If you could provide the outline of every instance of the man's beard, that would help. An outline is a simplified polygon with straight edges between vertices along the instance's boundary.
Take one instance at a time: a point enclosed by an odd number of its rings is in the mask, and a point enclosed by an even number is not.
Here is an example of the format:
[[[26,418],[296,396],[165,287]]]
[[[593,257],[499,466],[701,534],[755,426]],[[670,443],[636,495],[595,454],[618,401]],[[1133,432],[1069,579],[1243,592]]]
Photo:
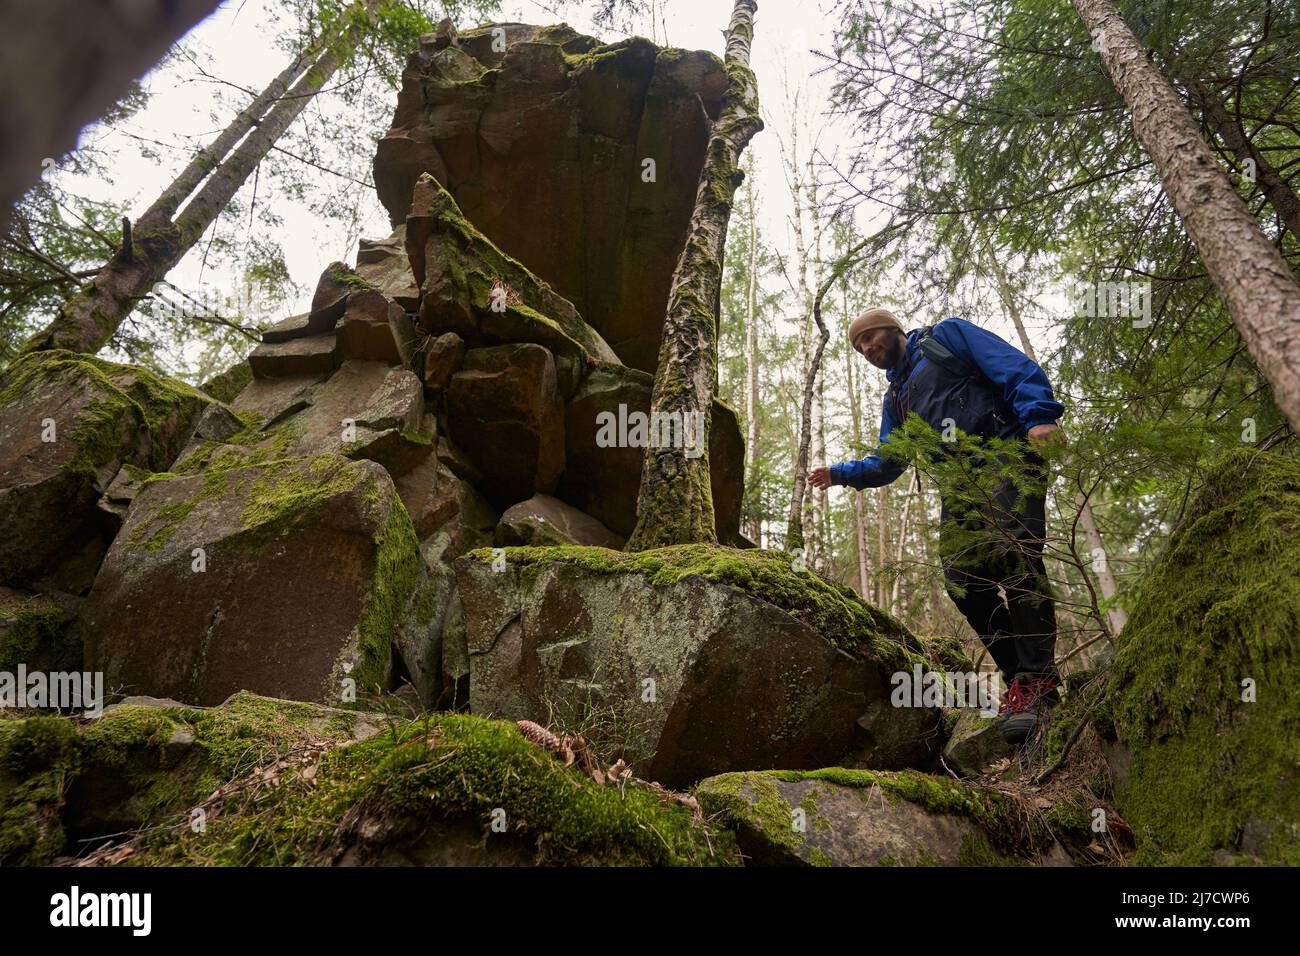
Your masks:
[[[867,359],[877,368],[888,370],[894,367],[902,357],[906,342],[906,338],[901,335],[893,337],[884,347],[883,357],[879,360]]]

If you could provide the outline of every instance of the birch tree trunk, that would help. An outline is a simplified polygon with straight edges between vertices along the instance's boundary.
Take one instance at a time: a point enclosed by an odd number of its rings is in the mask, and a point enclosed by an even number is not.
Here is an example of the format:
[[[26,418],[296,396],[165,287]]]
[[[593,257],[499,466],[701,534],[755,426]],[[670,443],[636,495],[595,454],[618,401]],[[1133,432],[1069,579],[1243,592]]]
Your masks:
[[[876,593],[874,603],[879,607],[883,608],[885,595],[883,578],[880,576],[887,562],[886,530],[888,518],[888,487],[883,485],[877,488],[877,553],[876,566],[877,578]]]
[[[829,566],[830,535],[829,530],[829,489],[819,488],[812,492],[812,515],[815,532],[814,543],[815,567],[824,573]],[[820,281],[819,269],[822,261],[822,247],[823,225],[818,204],[818,188],[811,157],[808,163],[808,177],[807,184],[810,214],[813,227],[813,253],[810,264],[813,288],[817,288]],[[825,420],[825,367],[819,362],[815,377],[815,394],[811,426],[813,430],[813,459],[819,463],[826,461]]]
[[[749,140],[764,126],[759,114],[756,78],[749,66],[756,0],[736,0],[726,36],[725,67],[729,81],[718,118],[711,131],[687,238],[673,276],[651,402],[651,417],[683,422],[683,431],[693,422],[699,432],[682,444],[659,442],[646,449],[638,500],[638,521],[625,550],[636,551],[692,542],[717,542],[711,491],[707,442],[717,365],[717,315],[726,233],[735,191],[743,178],[738,161]]]
[[[919,472],[914,469],[902,514],[900,531],[894,560],[896,565],[901,565],[906,545],[906,540],[909,530],[909,521],[913,503],[920,493],[919,482]],[[890,613],[898,613],[898,606],[902,574],[901,568],[896,568],[895,575],[891,590]]]
[[[867,555],[866,526],[862,491],[855,489],[849,489],[853,499],[855,534],[857,554],[859,593],[863,600],[871,600]],[[862,415],[861,404],[853,374],[853,352],[846,349],[846,363],[845,368],[851,420],[851,434],[854,450],[860,449],[862,445],[861,421]],[[847,294],[842,311],[847,315]]]
[[[757,456],[760,431],[758,417],[758,341],[757,318],[757,219],[753,186],[753,168],[752,153],[747,162],[748,174],[745,186],[749,216],[749,237],[748,282],[746,300],[746,338],[745,342],[746,384],[745,398],[747,430],[745,454],[745,487],[752,501],[756,490]],[[761,519],[755,506],[748,530],[750,540],[762,548]]]
[[[164,190],[124,238],[123,247],[65,304],[51,324],[27,343],[24,350],[63,349],[93,354],[103,347],[135,308],[200,239],[274,145],[338,68],[343,49],[358,41],[363,29],[357,24],[330,44],[313,44],[270,83]],[[373,23],[381,0],[364,0],[369,23]]]
[[[1300,283],[1262,230],[1200,134],[1195,121],[1164,76],[1151,61],[1111,0],[1070,0],[1087,29],[1116,88],[1130,110],[1134,132],[1154,162],[1168,196],[1195,245],[1209,275],[1224,300],[1247,349],[1271,385],[1274,400],[1294,431],[1300,431],[1300,288]]]

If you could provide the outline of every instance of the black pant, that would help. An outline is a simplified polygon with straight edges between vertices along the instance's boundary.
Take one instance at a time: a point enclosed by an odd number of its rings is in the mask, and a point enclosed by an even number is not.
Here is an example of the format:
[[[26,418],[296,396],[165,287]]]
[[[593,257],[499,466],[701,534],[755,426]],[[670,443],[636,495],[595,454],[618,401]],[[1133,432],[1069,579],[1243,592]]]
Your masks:
[[[1023,493],[1009,480],[998,483],[989,502],[944,501],[941,512],[940,545],[946,590],[985,645],[1008,684],[1019,673],[1059,677],[1055,663],[1056,622],[1053,599],[1042,556],[1045,538],[1045,496]],[[1044,472],[1034,464],[1029,472],[1041,481]]]

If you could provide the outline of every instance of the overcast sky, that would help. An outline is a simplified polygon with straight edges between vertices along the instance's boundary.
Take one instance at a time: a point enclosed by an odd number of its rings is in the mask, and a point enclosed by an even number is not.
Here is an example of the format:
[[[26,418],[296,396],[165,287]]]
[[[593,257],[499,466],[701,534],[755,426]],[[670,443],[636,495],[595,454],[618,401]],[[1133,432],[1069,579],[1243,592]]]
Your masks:
[[[809,140],[808,129],[820,130],[818,141],[825,154],[842,155],[849,144],[845,127],[827,117],[830,77],[809,49],[829,49],[833,31],[830,0],[799,2],[766,0],[760,4],[752,53],[767,129],[752,141],[764,230],[783,252],[793,248],[789,222],[792,206],[780,163],[778,134],[788,139],[791,122],[797,118],[803,125],[801,152]],[[216,128],[208,114],[211,88],[187,62],[156,70],[147,80],[152,96],[149,106],[116,132],[92,127],[82,134],[113,150],[114,186],[92,181],[72,183],[77,192],[131,202],[137,215],[181,166],[187,150],[208,140],[230,117],[221,114]],[[273,45],[266,12],[277,0],[228,0],[188,37],[210,53],[218,76],[249,88],[260,88],[284,66],[285,55]],[[298,300],[285,314],[305,310],[320,272],[331,260],[355,261],[356,244],[293,200],[275,195],[264,183],[258,202],[270,204],[285,221],[275,236],[281,242],[291,276],[302,290]],[[634,31],[666,45],[723,52],[723,31],[730,17],[733,0],[666,0],[653,24],[645,17]],[[505,4],[502,19],[548,24],[564,19],[580,31],[599,35],[586,12],[595,4],[574,3],[561,18],[538,0],[514,0]],[[171,281],[190,292],[209,292],[237,287],[235,278],[210,268],[200,270],[201,254],[194,252],[171,274]],[[386,215],[373,195],[363,222],[363,235],[379,239],[390,233]],[[1013,334],[1000,315],[971,317],[1010,338]],[[162,143],[159,160],[142,157],[141,139]],[[802,88],[800,113],[796,118],[789,105],[795,88]],[[873,209],[861,207],[858,224],[871,229]],[[908,325],[928,324],[943,316],[919,317]],[[370,118],[378,128],[386,128],[390,116]],[[606,31],[602,39],[613,41],[626,34]],[[844,319],[830,317],[837,328]]]

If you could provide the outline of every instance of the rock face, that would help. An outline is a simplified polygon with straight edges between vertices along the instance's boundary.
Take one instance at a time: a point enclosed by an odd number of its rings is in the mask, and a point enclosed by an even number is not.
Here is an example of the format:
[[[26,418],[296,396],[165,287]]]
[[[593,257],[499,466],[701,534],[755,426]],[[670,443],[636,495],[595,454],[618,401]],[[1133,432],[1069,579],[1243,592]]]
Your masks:
[[[1248,448],[1225,457],[1207,470],[1208,479],[1147,581],[1120,639],[1105,698],[1120,746],[1115,751],[1116,803],[1134,831],[1138,861],[1176,866],[1233,863],[1300,864],[1300,679],[1300,600],[1295,570],[1300,564],[1300,462]]]
[[[707,141],[709,118],[716,118],[726,83],[721,64],[712,54],[658,48],[641,38],[605,45],[563,26],[546,28],[509,24],[469,32],[454,40],[429,36],[408,62],[392,127],[381,142],[375,160],[375,184],[394,225],[404,224],[418,175],[428,172],[449,191],[467,219],[510,256],[521,261],[570,301],[626,364],[651,372],[656,365],[671,275],[686,234]]]
[[[718,816],[733,831],[748,862],[759,865],[868,866],[979,866],[1028,864],[1069,865],[1069,859],[1047,832],[1022,825],[1006,797],[947,779],[913,772],[885,773],[836,769],[807,772],[730,773],[703,781],[696,792],[703,811]]]
[[[551,712],[585,727],[592,715],[604,715],[638,773],[676,786],[732,769],[825,766],[841,760],[885,767],[913,765],[930,758],[940,714],[937,709],[891,707],[889,676],[918,646],[900,625],[820,578],[791,570],[789,556],[692,546],[627,555],[596,548],[509,549],[501,556],[485,550],[461,557],[455,567],[467,632],[471,709],[478,714],[544,721]]]
[[[387,238],[383,240],[361,239],[357,257],[356,274],[409,313],[418,312],[419,292],[406,251],[405,221]]]
[[[621,441],[611,445],[606,440],[608,433],[601,434],[609,422],[630,421],[634,415],[648,415],[654,376],[619,365],[601,364],[593,367],[565,408],[566,469],[560,481],[558,496],[601,521],[616,534],[629,537],[636,525],[636,509],[644,457],[644,447]],[[715,531],[721,544],[738,545],[744,469],[744,442],[734,410],[717,399],[712,407],[709,437],[710,474],[715,516]]]
[[[406,238],[408,255],[420,291],[419,328],[431,334],[457,333],[469,346],[531,342],[547,348],[555,358],[561,391],[569,396],[590,363],[617,360],[613,352],[597,332],[584,321],[571,304],[519,263],[504,254],[465,219],[448,192],[426,174],[417,181],[407,218]]]
[[[541,493],[553,491],[564,466],[564,417],[552,354],[538,345],[520,344],[468,350],[461,370],[452,376],[446,396],[450,436],[484,477],[485,492],[494,503],[503,508]]]
[[[79,601],[63,596],[57,600],[51,596],[31,594],[0,585],[0,672],[16,674],[21,665],[31,671],[81,671],[82,646],[77,615]]]
[[[376,464],[323,456],[307,459],[279,459],[264,465],[212,469],[202,475],[157,477],[142,488],[99,574],[82,615],[88,669],[104,671],[106,685],[126,693],[146,692],[192,703],[215,704],[241,689],[294,699],[343,702],[345,678],[364,688],[388,686],[393,625],[414,590],[418,560],[416,539],[388,475]]]
[[[125,464],[154,469],[167,466],[185,442],[190,426],[210,400],[184,384],[166,380],[146,370],[61,351],[26,355],[0,374],[0,527],[0,583],[27,586],[41,584],[76,593],[88,586],[111,537],[111,526],[106,530],[94,505]]]

